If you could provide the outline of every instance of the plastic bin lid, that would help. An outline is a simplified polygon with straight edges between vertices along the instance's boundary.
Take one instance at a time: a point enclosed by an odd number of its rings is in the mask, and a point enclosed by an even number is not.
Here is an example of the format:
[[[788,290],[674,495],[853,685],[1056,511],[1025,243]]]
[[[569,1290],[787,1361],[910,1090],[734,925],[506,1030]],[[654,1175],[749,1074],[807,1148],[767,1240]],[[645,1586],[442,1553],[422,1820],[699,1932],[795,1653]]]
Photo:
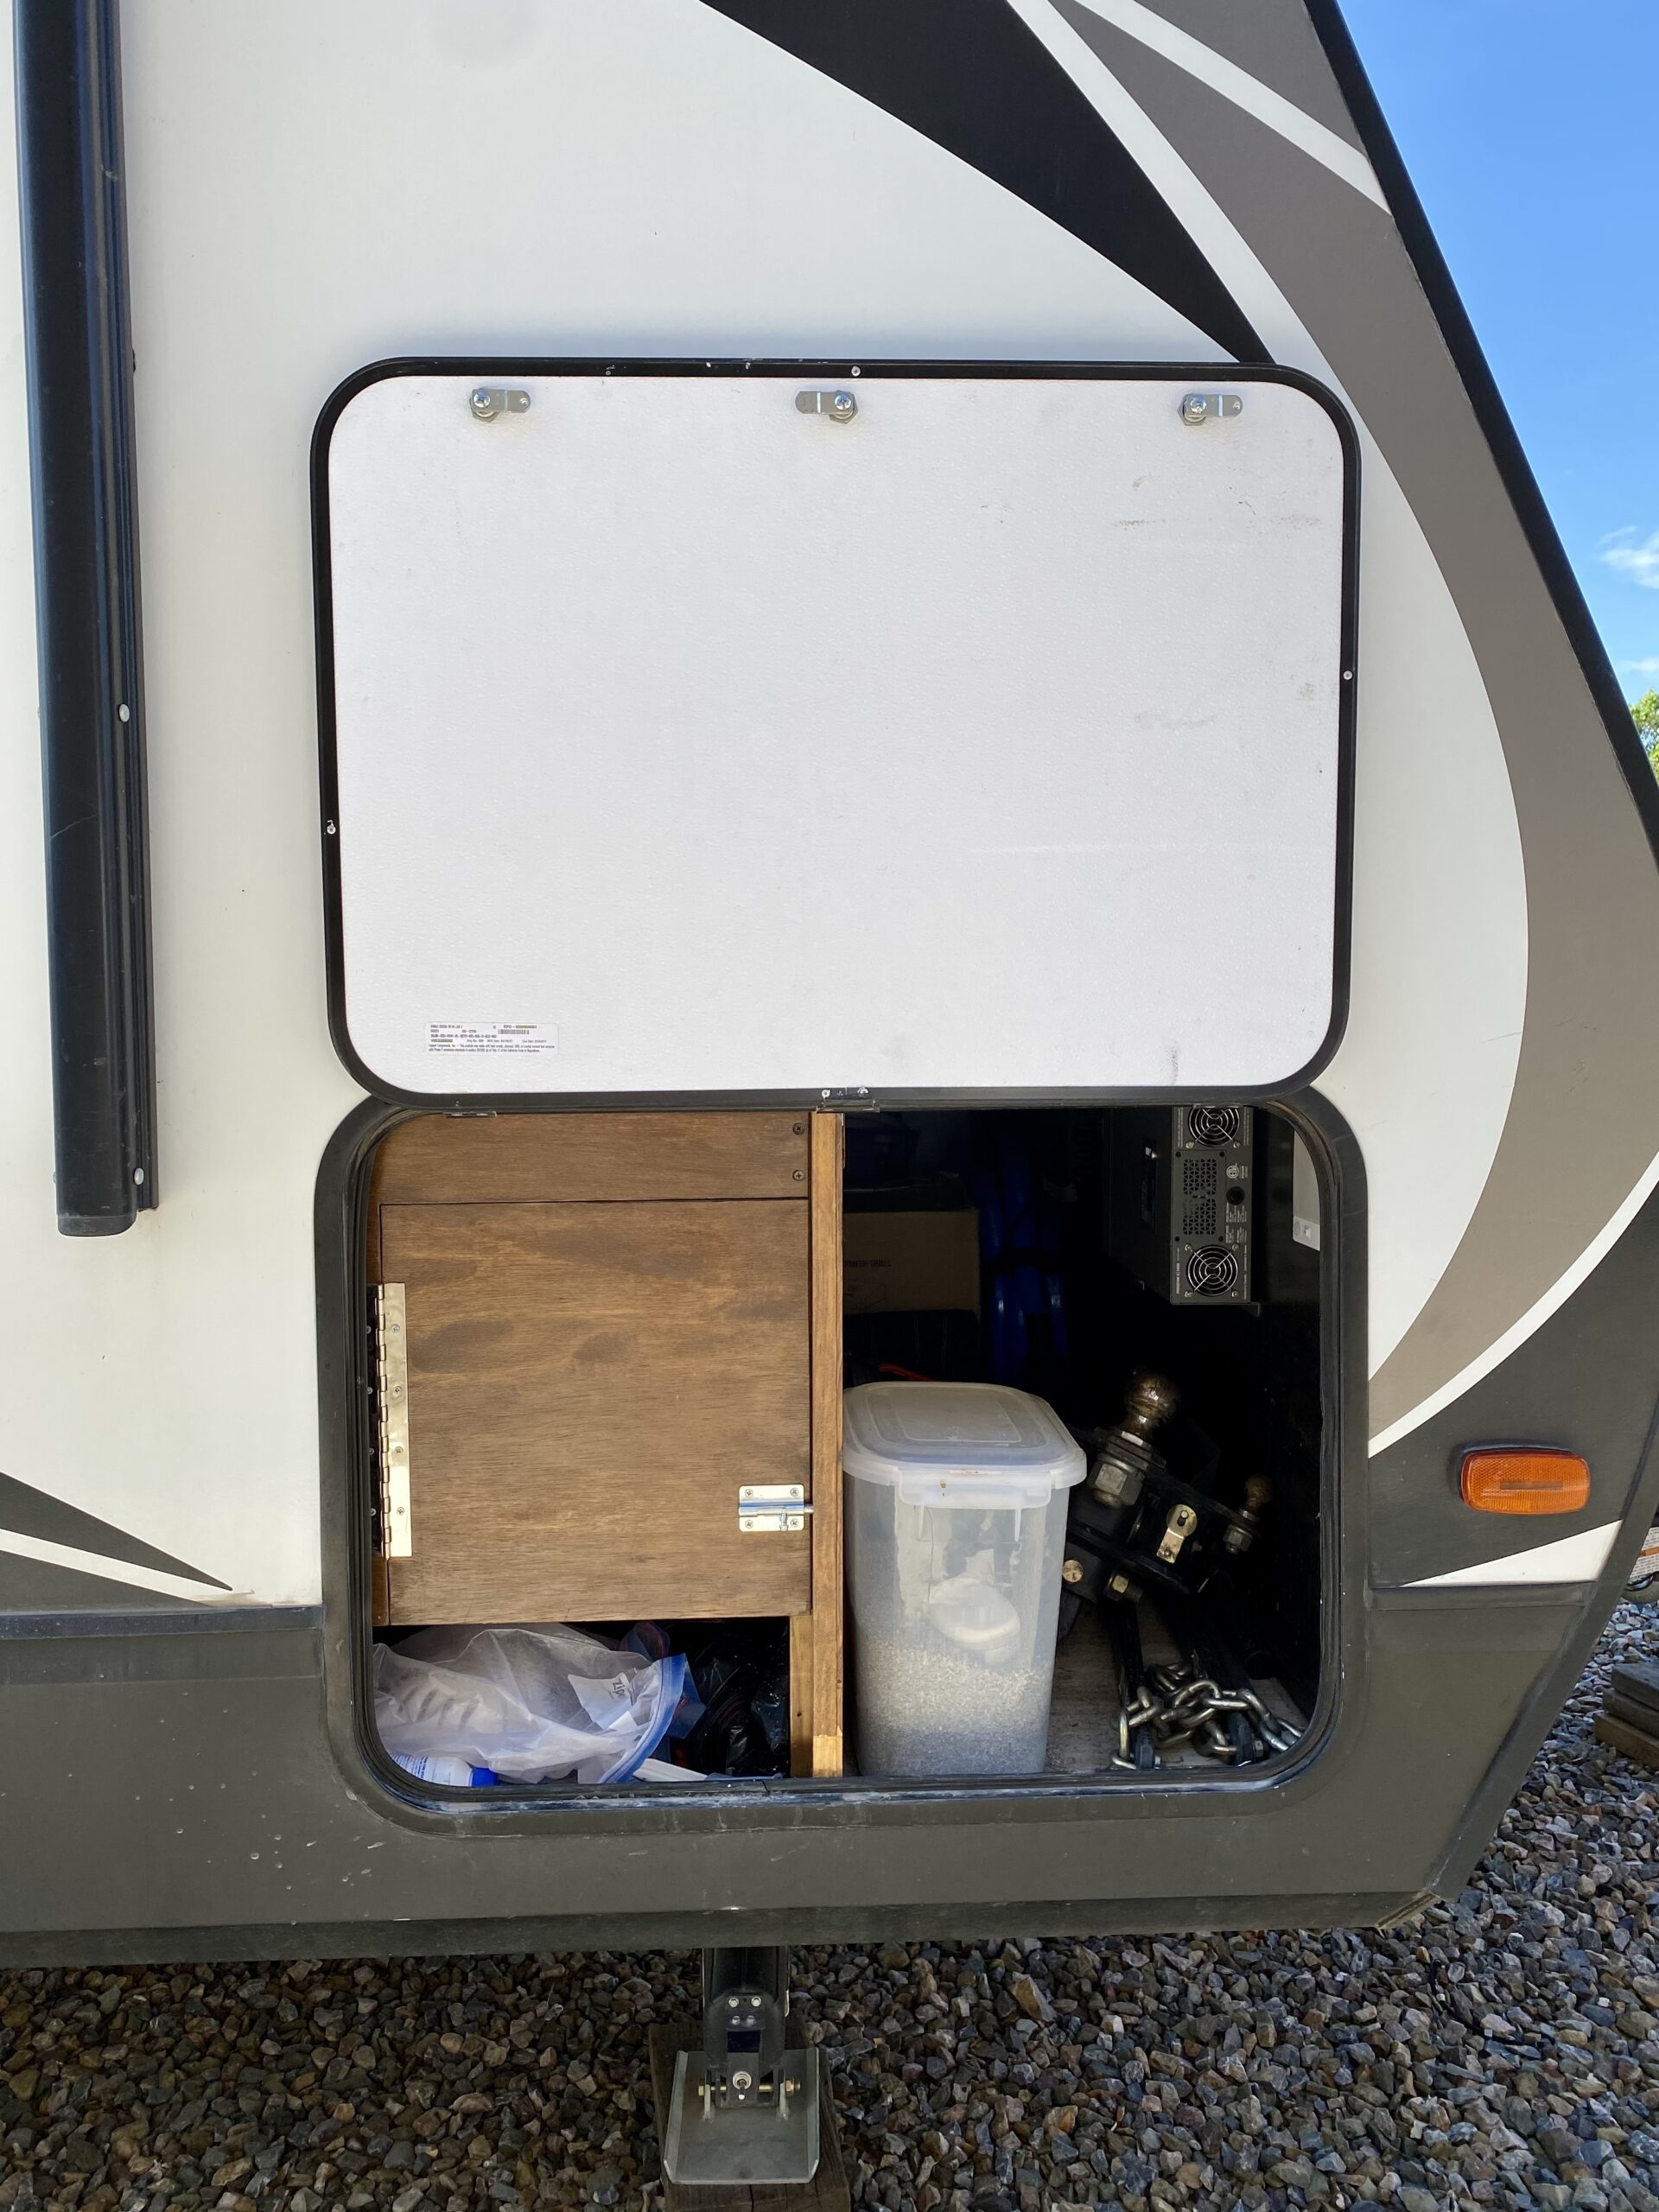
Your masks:
[[[993,1506],[1043,1503],[1054,1489],[1077,1484],[1086,1471],[1086,1455],[1045,1401],[1004,1385],[925,1382],[881,1382],[845,1392],[842,1468],[853,1478],[898,1487],[906,1499],[934,1498],[941,1503]]]

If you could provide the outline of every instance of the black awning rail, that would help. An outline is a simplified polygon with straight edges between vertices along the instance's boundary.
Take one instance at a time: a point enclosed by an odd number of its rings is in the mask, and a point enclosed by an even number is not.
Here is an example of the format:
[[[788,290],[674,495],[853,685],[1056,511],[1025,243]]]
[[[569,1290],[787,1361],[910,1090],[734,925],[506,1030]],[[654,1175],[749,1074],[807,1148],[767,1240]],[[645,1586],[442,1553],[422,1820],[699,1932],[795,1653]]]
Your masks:
[[[117,0],[17,0],[16,25],[18,139],[38,626],[58,1226],[67,1236],[118,1234],[156,1201],[143,702]]]

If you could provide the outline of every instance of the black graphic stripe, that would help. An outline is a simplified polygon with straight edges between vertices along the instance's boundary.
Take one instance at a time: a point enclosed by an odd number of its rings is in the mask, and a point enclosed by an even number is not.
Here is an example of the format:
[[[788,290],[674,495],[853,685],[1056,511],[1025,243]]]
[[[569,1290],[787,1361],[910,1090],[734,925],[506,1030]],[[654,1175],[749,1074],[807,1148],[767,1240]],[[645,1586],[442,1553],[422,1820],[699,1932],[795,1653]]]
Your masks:
[[[1005,0],[705,0],[715,10],[790,53],[931,139],[1058,224],[1147,288],[1242,362],[1271,359],[1250,323],[1167,205],[1076,84]]]
[[[206,1587],[223,1589],[228,1586],[188,1563],[137,1539],[122,1529],[8,1475],[0,1474],[0,1530],[87,1552],[125,1565],[144,1567],[202,1583]]]
[[[194,1599],[159,1592],[123,1582],[115,1568],[108,1576],[0,1552],[0,1615],[22,1616],[48,1614],[149,1611],[213,1615],[212,1610]],[[13,1637],[17,1630],[9,1624],[0,1634]]]

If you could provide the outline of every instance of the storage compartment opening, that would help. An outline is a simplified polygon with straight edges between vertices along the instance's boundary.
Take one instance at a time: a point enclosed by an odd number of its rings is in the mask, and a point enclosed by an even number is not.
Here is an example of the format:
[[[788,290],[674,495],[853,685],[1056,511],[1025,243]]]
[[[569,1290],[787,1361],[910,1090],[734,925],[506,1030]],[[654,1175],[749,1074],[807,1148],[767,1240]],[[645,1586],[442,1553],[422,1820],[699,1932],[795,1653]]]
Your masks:
[[[1327,1255],[1313,1158],[1287,1115],[1220,1101],[1176,1106],[858,1113],[690,1113],[415,1116],[391,1129],[372,1163],[366,1241],[376,1421],[360,1534],[372,1558],[372,1736],[400,1764],[436,1752],[428,1785],[562,1797],[582,1783],[671,1788],[706,1777],[1036,1783],[1173,1781],[1263,1766],[1306,1740],[1320,1698],[1330,1523]],[[950,1442],[988,1419],[995,1447]]]

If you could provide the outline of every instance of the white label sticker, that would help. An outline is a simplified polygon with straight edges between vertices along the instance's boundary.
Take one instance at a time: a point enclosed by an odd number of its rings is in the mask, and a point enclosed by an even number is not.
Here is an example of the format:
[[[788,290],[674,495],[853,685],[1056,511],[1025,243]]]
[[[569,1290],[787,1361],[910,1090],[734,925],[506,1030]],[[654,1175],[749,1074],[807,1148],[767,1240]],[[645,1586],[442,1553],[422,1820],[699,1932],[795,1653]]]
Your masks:
[[[435,1021],[429,1024],[428,1050],[430,1053],[461,1053],[498,1055],[538,1055],[557,1051],[557,1030],[550,1026],[524,1023],[480,1023]]]
[[[587,1713],[598,1727],[607,1730],[632,1720],[632,1708],[630,1677],[624,1673],[607,1679],[570,1676],[570,1685]]]

